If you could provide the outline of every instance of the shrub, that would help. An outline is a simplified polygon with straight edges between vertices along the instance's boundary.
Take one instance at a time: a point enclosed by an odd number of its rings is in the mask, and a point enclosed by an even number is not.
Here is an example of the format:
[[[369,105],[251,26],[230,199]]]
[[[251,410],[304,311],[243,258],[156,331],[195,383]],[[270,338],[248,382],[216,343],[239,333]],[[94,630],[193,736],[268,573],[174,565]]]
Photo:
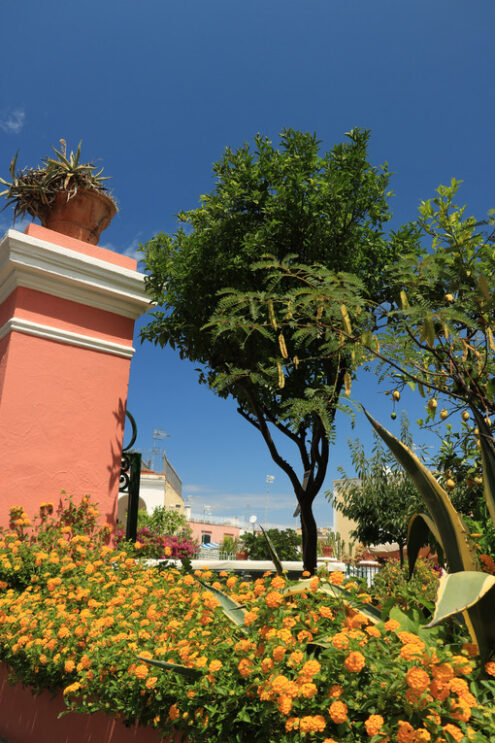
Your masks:
[[[371,598],[340,573],[324,574],[296,583],[271,573],[251,582],[225,573],[217,576],[206,570],[183,574],[173,568],[159,572],[102,543],[104,537],[96,527],[89,535],[60,530],[50,552],[41,549],[35,533],[27,534],[28,525],[20,525],[0,538],[0,567],[8,563],[14,574],[21,563],[21,546],[33,552],[34,570],[27,590],[16,590],[5,579],[0,589],[0,658],[10,665],[14,676],[37,689],[62,689],[69,709],[89,713],[99,710],[167,732],[183,730],[191,743],[227,741],[331,743],[432,741],[489,743],[495,734],[494,709],[495,663],[481,667],[470,644],[445,645],[442,627],[428,632],[395,607],[388,622],[373,621],[367,609]],[[226,598],[220,589],[239,605],[234,625],[225,613]],[[165,671],[149,662],[175,664]]]
[[[375,576],[373,586],[373,595],[378,605],[386,610],[394,606],[398,606],[406,612],[413,609],[420,611],[425,617],[433,614],[441,569],[432,563],[421,559],[417,560],[414,573],[409,580],[409,569],[407,562],[402,568],[398,559],[389,559]]]
[[[199,548],[198,544],[194,541],[188,538],[181,536],[161,536],[147,527],[142,527],[137,530],[137,541],[134,543],[125,541],[125,534],[123,530],[116,531],[114,539],[116,547],[126,550],[129,556],[145,558],[163,559],[172,558],[193,557],[197,555]]]
[[[266,530],[272,544],[281,560],[301,560],[301,553],[299,548],[301,544],[301,538],[296,531],[289,529],[282,530],[274,529]],[[259,560],[270,560],[271,556],[265,539],[262,533],[256,533],[246,532],[239,539],[248,552],[250,559]]]

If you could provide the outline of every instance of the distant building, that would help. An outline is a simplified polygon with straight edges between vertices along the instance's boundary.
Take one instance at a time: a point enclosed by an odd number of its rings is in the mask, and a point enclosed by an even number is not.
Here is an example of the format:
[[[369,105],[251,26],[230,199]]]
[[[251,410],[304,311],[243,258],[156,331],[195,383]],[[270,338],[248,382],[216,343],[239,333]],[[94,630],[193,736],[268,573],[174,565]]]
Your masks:
[[[175,509],[188,516],[182,495],[182,481],[164,454],[163,459],[163,472],[159,473],[153,471],[144,465],[141,471],[139,501],[139,509],[151,514],[158,507],[165,507]],[[128,494],[119,494],[117,520],[120,525],[125,524],[128,504]]]
[[[188,518],[188,524],[192,531],[193,539],[195,539],[201,544],[208,544],[210,543],[221,544],[225,537],[238,538],[241,532],[241,527],[236,518],[204,516],[204,517],[193,514]]]
[[[357,526],[356,522],[343,515],[342,513],[333,506],[333,514],[334,528],[335,532],[339,534],[346,543],[350,543],[355,541],[350,534]],[[341,479],[332,481],[333,494],[340,493],[344,490],[346,485],[359,485],[361,481],[357,478],[346,480]]]

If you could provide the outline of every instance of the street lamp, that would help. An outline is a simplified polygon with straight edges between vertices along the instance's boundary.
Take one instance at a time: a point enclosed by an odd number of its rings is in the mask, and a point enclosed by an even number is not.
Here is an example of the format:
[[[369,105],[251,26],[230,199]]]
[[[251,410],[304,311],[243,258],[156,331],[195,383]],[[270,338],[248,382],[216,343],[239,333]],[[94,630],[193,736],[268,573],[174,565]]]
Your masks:
[[[255,531],[255,525],[257,520],[257,516],[256,515],[252,515],[249,519],[250,524],[251,523],[252,527],[253,535]]]
[[[266,478],[266,495],[265,499],[264,520],[264,528],[266,529],[267,512],[268,506],[269,495],[270,487],[273,482],[275,478],[275,477],[271,475],[267,475]]]

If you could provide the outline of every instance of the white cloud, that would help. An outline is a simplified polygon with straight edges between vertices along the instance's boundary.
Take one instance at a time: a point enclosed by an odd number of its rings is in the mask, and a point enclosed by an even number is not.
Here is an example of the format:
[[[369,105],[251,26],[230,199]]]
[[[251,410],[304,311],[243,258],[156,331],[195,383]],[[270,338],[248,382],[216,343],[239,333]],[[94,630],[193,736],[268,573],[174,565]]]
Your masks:
[[[138,261],[142,261],[142,254],[140,251],[140,247],[139,236],[137,236],[131,243],[123,252],[123,255],[133,258]]]
[[[3,111],[0,114],[0,129],[7,134],[19,134],[24,127],[25,119],[25,112],[21,109],[15,109],[11,110]]]
[[[241,523],[247,523],[250,515],[257,515],[258,522],[264,523],[266,493],[236,493],[216,491],[198,485],[188,484],[182,488],[186,503],[191,504],[193,514],[197,516],[205,516],[205,507],[213,518],[238,518]],[[288,493],[270,493],[267,510],[267,526],[289,527],[294,529],[299,526],[299,519],[291,518],[296,505],[295,495]]]
[[[100,247],[119,253],[125,256],[130,257],[138,261],[138,264],[142,259],[142,255],[139,251],[139,245],[141,237],[141,233],[138,234],[127,247],[123,249],[116,247],[113,243],[109,243],[101,244]]]
[[[183,491],[189,494],[200,493],[198,494],[207,493],[211,493],[216,492],[203,486],[194,484],[185,484],[183,487]]]
[[[2,237],[8,229],[14,229],[20,232],[24,232],[28,224],[32,223],[32,218],[28,216],[28,217],[19,218],[14,224],[13,220],[9,220],[5,218],[0,218],[0,237]]]

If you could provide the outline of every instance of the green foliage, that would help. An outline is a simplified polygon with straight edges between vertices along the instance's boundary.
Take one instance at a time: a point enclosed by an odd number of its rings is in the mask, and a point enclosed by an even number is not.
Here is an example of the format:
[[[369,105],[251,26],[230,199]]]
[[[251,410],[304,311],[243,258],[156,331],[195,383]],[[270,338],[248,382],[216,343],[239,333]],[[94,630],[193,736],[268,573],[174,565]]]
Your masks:
[[[328,461],[328,445],[339,397],[350,362],[341,349],[324,359],[317,355],[318,343],[305,340],[306,362],[299,367],[294,357],[299,341],[297,330],[291,326],[290,313],[281,314],[277,303],[280,292],[292,288],[294,281],[286,287],[269,287],[252,268],[266,253],[281,261],[290,255],[305,266],[317,262],[336,271],[354,272],[360,276],[367,293],[379,302],[384,298],[381,272],[386,262],[394,258],[398,244],[387,242],[381,231],[391,215],[387,205],[388,169],[372,167],[367,160],[368,131],[354,129],[348,133],[346,142],[321,155],[317,136],[288,129],[281,132],[279,149],[261,135],[256,136],[254,152],[246,145],[234,151],[229,148],[215,165],[216,187],[210,194],[202,196],[199,208],[178,214],[183,226],[173,235],[159,234],[144,246],[144,259],[149,272],[147,286],[151,297],[159,306],[142,332],[142,338],[177,349],[182,356],[200,364],[199,381],[208,384],[219,396],[235,398],[239,413],[261,433],[275,463],[287,473],[301,509],[305,566],[313,572],[316,565],[316,527],[310,506],[324,482]],[[248,293],[261,290],[267,302],[267,324],[254,336],[235,312],[238,291],[245,297],[242,301],[256,321],[257,306]],[[305,491],[295,468],[278,452],[276,435],[286,435],[294,444],[302,466],[300,472],[311,472]],[[230,288],[233,293],[224,295],[219,314],[212,320],[218,301],[218,292]],[[291,361],[287,362],[287,346],[291,346]],[[278,328],[282,321],[285,327],[283,335]]]
[[[224,553],[226,555],[234,555],[238,550],[239,552],[239,547],[240,543],[238,537],[225,536],[220,546],[220,553]]]
[[[348,560],[352,559],[356,544],[352,541],[346,542],[338,531],[336,534],[333,530],[329,530],[325,536],[319,540],[319,545],[331,547],[333,551],[333,557],[339,560]]]
[[[41,504],[39,525],[33,529],[21,508],[13,509],[12,529],[0,537],[0,566],[11,565],[13,576],[22,548],[30,552],[37,571],[27,587],[0,585],[0,658],[9,668],[10,676],[37,691],[62,692],[67,710],[84,714],[105,713],[128,725],[139,724],[160,737],[181,735],[191,743],[226,741],[237,743],[292,743],[300,737],[318,743],[333,739],[343,743],[374,739],[370,726],[378,725],[380,736],[400,741],[417,729],[423,739],[439,740],[454,731],[459,741],[468,728],[456,715],[460,691],[470,690],[472,740],[489,743],[495,735],[494,703],[495,681],[487,677],[479,660],[472,659],[462,631],[455,644],[446,643],[443,627],[426,631],[420,612],[390,609],[391,624],[383,623],[367,592],[340,573],[321,572],[309,580],[295,582],[270,572],[254,581],[205,569],[191,574],[170,567],[158,572],[103,544],[108,531],[97,527],[97,510],[87,500],[64,511],[78,533],[63,519],[57,521],[52,504]],[[436,679],[449,670],[454,684],[445,684],[446,696],[434,693]],[[410,695],[411,677],[425,679],[424,698]]]
[[[471,573],[480,572],[480,564],[475,550],[470,542],[462,519],[453,507],[448,495],[431,473],[411,450],[386,430],[365,411],[368,418],[375,429],[413,480],[422,498],[429,515],[422,519],[424,525],[418,533],[417,524],[422,522],[415,517],[411,518],[408,541],[408,551],[411,571],[413,569],[421,543],[425,540],[428,530],[432,531],[445,556],[450,574],[466,573],[466,593],[472,594],[468,591],[469,581],[476,587],[477,583],[471,579]],[[493,621],[495,610],[495,587],[493,581],[482,580],[483,588],[479,590],[477,599],[470,598],[469,605],[459,601],[459,589],[456,581],[444,581],[439,594],[436,612],[439,621],[461,611],[474,643],[478,645],[481,654],[486,658],[495,652],[495,627]],[[492,441],[488,437],[484,437],[481,442],[483,457],[483,472],[487,501],[493,500],[490,475],[495,465],[495,452]],[[448,605],[448,611],[443,608]],[[457,611],[452,610],[457,605]]]
[[[310,351],[299,354],[299,366],[304,365],[306,358],[326,358],[335,353],[335,339],[354,361],[349,371],[376,360],[391,395],[408,385],[428,401],[422,423],[432,423],[439,409],[437,397],[444,397],[447,414],[468,408],[483,419],[495,411],[495,346],[493,320],[495,309],[495,254],[493,248],[493,215],[481,223],[473,217],[465,217],[465,208],[453,203],[460,182],[453,180],[450,186],[439,186],[436,197],[421,204],[419,220],[403,227],[391,237],[393,245],[402,255],[387,266],[383,276],[383,293],[387,302],[376,302],[363,283],[321,265],[288,264],[278,260],[264,266],[271,281],[287,282],[288,288],[279,294],[277,309],[280,333],[288,326],[303,350],[309,344]],[[260,294],[250,299],[256,319],[267,305],[268,299]]]
[[[289,529],[282,530],[274,529],[268,529],[266,532],[278,556],[282,560],[301,560],[301,555],[300,551],[301,543],[301,538],[296,531]],[[272,560],[272,556],[266,539],[263,533],[244,532],[240,539],[242,544],[248,552],[250,559],[259,560]]]
[[[164,506],[156,507],[150,515],[144,510],[138,511],[138,528],[147,527],[155,534],[163,536],[177,536],[191,538],[192,531],[184,514],[175,509]]]
[[[409,568],[407,564],[402,567],[396,559],[389,559],[376,575],[374,579],[372,591],[373,598],[387,617],[392,607],[397,606],[406,612],[414,609],[419,611],[424,617],[430,617],[433,613],[439,580],[440,570],[429,561],[417,559],[413,575],[409,579]]]
[[[342,468],[338,468],[344,480],[336,492],[327,496],[333,499],[334,507],[348,518],[356,522],[356,527],[350,534],[364,545],[378,544],[386,542],[397,542],[401,553],[406,542],[409,517],[418,510],[421,500],[414,485],[404,472],[393,455],[380,443],[379,436],[375,434],[372,456],[367,456],[360,441],[349,442],[352,463],[359,481],[348,477]],[[401,439],[404,443],[411,443],[406,414],[402,416]]]

